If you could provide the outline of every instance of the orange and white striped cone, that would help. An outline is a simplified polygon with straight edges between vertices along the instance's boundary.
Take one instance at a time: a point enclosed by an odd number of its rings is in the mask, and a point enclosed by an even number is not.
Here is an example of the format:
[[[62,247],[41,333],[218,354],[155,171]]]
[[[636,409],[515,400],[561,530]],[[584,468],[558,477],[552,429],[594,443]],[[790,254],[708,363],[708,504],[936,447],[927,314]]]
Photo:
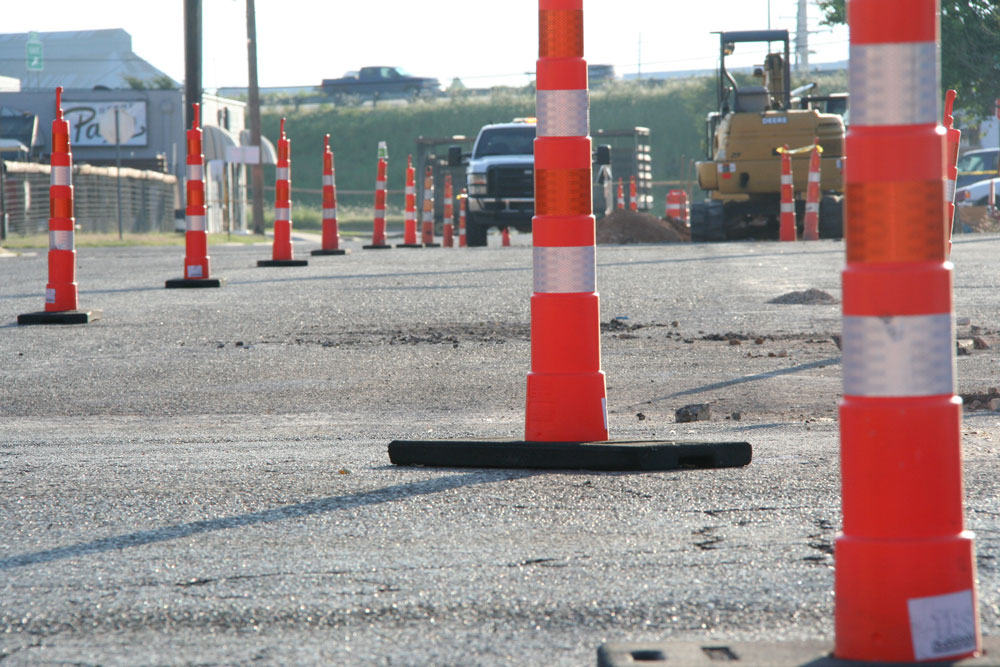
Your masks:
[[[339,227],[337,217],[337,208],[334,155],[330,147],[330,134],[325,134],[324,141],[322,183],[322,231],[321,248],[311,252],[312,255],[344,255],[350,252],[340,247]]]
[[[374,207],[373,233],[371,243],[362,247],[366,249],[388,249],[393,247],[386,243],[386,222],[385,217],[387,181],[387,166],[388,158],[386,141],[380,141],[378,145],[378,153],[377,174]]]
[[[445,174],[444,197],[444,206],[443,239],[442,243],[443,247],[450,248],[454,247],[454,223],[453,198],[453,188],[451,174]]]
[[[780,180],[781,186],[779,241],[796,241],[796,226],[794,196],[794,190],[789,147],[785,144],[779,151],[781,155],[781,176]]]
[[[275,211],[272,252],[272,260],[259,260],[256,265],[265,267],[284,266],[304,266],[308,264],[308,260],[295,260],[294,255],[293,244],[291,236],[292,226],[291,214],[290,155],[290,141],[285,132],[285,125],[286,119],[282,118],[280,122],[280,129],[276,170],[274,211]]]
[[[539,0],[539,57],[536,67],[536,105],[537,127],[534,152],[535,178],[535,215],[533,219],[533,293],[531,297],[531,371],[527,377],[525,441],[604,441],[608,436],[605,376],[601,369],[599,297],[596,288],[595,218],[592,214],[592,144],[590,136],[587,67],[583,54],[583,0]]]
[[[843,396],[840,413],[843,530],[835,544],[835,657],[846,660],[900,662],[959,659],[976,655],[981,646],[977,607],[974,535],[963,529],[961,441],[961,399],[955,395],[955,353],[951,263],[946,260],[944,183],[945,133],[939,125],[939,0],[849,0],[851,125],[846,137],[846,266],[843,272]],[[925,82],[922,86],[888,85],[880,73],[897,69],[912,73],[907,80]]]
[[[667,218],[680,221],[686,221],[686,215],[684,209],[683,203],[686,198],[686,194],[683,190],[671,189],[666,195],[666,202],[665,213]]]
[[[943,124],[947,132],[947,151],[945,184],[946,188],[945,195],[947,209],[945,223],[948,242],[948,251],[946,256],[950,258],[956,208],[955,203],[956,188],[958,172],[957,165],[961,135],[961,131],[954,127],[953,107],[957,94],[957,90],[951,89],[946,92],[944,118]]]
[[[422,242],[425,247],[440,247],[440,244],[434,241],[434,188],[432,167],[427,166],[425,171],[423,204],[422,219]]]
[[[210,259],[207,253],[207,242],[204,173],[204,163],[202,133],[200,126],[200,105],[194,102],[192,128],[187,131],[186,184],[186,206],[185,213],[186,221],[184,278],[167,280],[164,287],[168,288],[221,287],[223,280],[210,278]]]
[[[397,244],[396,247],[401,248],[424,248],[423,244],[418,242],[416,230],[416,200],[415,177],[415,169],[412,163],[412,155],[408,155],[406,171],[405,194],[404,240],[402,244]]]
[[[468,195],[467,188],[462,188],[459,198],[459,222],[458,243],[458,247],[461,248],[467,247],[466,224],[466,215]]]
[[[617,188],[616,209],[619,210],[625,210],[625,204],[623,188],[623,181],[621,177],[618,178]]]
[[[55,93],[55,118],[52,124],[52,149],[50,161],[50,184],[49,193],[50,213],[49,224],[48,281],[46,285],[44,311],[22,314],[17,317],[18,325],[87,323],[101,317],[101,310],[78,311],[78,286],[76,280],[75,226],[72,177],[72,156],[70,144],[70,124],[64,117],[61,102],[63,88],[57,87]]]
[[[502,247],[511,247],[511,242],[509,228],[505,226],[501,230],[501,243]]]
[[[806,197],[803,234],[803,240],[808,241],[819,240],[819,234],[820,180],[821,176],[820,155],[822,148],[818,143],[818,138],[814,143],[810,156]]]
[[[635,175],[630,176],[629,189],[629,209],[632,211],[638,211],[638,202],[636,184]]]

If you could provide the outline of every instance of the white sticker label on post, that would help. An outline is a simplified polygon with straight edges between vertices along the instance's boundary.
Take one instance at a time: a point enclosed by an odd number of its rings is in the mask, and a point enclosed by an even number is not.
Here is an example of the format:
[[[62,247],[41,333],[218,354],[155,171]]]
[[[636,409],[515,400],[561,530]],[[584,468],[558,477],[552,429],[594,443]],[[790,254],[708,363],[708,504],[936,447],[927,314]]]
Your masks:
[[[46,303],[52,304],[55,303],[56,297],[56,290],[53,288],[46,288],[46,292],[45,299]]]
[[[915,660],[925,660],[955,656],[976,650],[975,611],[972,590],[967,590],[954,593],[907,600],[914,655]]]
[[[188,273],[188,278],[202,278],[203,274],[202,265],[187,265]]]

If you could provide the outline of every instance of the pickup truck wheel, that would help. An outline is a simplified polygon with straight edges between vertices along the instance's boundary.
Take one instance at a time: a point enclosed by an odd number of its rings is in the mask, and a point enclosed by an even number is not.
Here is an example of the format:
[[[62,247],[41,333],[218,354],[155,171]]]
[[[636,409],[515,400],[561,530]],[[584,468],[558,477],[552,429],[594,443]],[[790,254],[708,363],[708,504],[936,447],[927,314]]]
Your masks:
[[[490,226],[479,222],[470,216],[467,216],[466,235],[467,246],[472,247],[481,247],[487,245],[487,233]]]

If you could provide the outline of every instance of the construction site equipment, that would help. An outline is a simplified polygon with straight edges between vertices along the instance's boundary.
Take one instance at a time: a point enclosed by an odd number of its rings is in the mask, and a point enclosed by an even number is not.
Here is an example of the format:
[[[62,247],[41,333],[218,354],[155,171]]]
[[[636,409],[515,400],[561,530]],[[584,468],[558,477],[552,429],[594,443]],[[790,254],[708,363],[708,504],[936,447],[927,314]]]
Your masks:
[[[952,289],[953,266],[946,259],[944,176],[946,141],[941,123],[937,0],[849,0],[852,118],[846,146],[852,161],[846,180],[846,266],[843,272],[843,398],[839,406],[843,528],[835,543],[835,657],[847,660],[902,663],[972,657],[982,648],[976,597],[976,562],[973,533],[964,530],[961,440],[962,401],[955,393],[955,323]],[[887,80],[883,72],[909,72],[903,81]]]
[[[52,135],[51,172],[49,194],[50,215],[49,224],[48,281],[46,286],[44,311],[19,315],[17,321],[19,325],[88,323],[101,317],[100,310],[78,311],[78,287],[76,280],[75,226],[73,212],[72,161],[69,122],[64,119],[62,105],[62,87],[57,87],[55,94],[56,113],[52,125]]]
[[[691,205],[692,241],[716,241],[749,237],[779,238],[780,173],[778,149],[784,145],[796,147],[811,144],[816,137],[823,150],[819,234],[825,238],[838,238],[843,235],[842,206],[845,126],[841,116],[810,109],[794,109],[791,101],[789,59],[789,38],[787,30],[720,32],[720,62],[717,85],[717,109],[708,114],[706,125],[707,159],[696,164],[699,185],[707,194],[707,200]],[[781,43],[783,50],[767,53],[763,64],[755,68],[756,85],[740,85],[726,66],[726,58],[742,43]],[[793,162],[802,162],[802,168],[793,168],[795,193],[804,193],[807,188],[806,155],[793,157]]]
[[[340,247],[340,241],[337,217],[337,209],[334,156],[330,146],[330,134],[325,134],[324,139],[323,168],[322,179],[322,231],[321,248],[312,251],[311,255],[343,255],[348,253],[349,251]]]
[[[290,141],[285,132],[286,119],[282,118],[280,122],[277,163],[276,168],[273,243],[271,260],[259,260],[256,264],[260,267],[293,266],[304,266],[308,264],[308,260],[298,260],[294,259],[293,243],[291,238],[292,222],[291,218],[290,151]]]
[[[666,217],[672,219],[687,223],[689,219],[689,203],[686,191],[678,189],[670,189],[666,196],[666,205],[665,207]]]
[[[192,128],[187,132],[186,183],[185,187],[186,197],[185,217],[186,221],[184,274],[183,278],[166,280],[165,288],[173,288],[220,287],[224,282],[210,277],[210,259],[207,253],[206,212],[205,201],[204,158],[202,147],[202,131],[200,127],[199,106],[196,102],[193,106]]]

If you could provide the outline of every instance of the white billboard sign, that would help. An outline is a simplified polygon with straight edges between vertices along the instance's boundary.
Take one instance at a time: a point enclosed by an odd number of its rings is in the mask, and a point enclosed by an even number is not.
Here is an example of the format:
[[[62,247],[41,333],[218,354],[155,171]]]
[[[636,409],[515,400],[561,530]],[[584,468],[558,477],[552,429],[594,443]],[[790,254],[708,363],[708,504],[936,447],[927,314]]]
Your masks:
[[[127,114],[134,122],[133,135],[126,141],[122,142],[121,146],[148,146],[146,101],[138,101],[112,102],[114,101],[86,102],[63,101],[64,115],[70,123],[70,139],[71,147],[78,146],[114,146],[113,142],[107,141],[100,131],[100,123],[102,116],[108,112],[113,113],[114,108],[120,108],[120,119],[123,114]]]

